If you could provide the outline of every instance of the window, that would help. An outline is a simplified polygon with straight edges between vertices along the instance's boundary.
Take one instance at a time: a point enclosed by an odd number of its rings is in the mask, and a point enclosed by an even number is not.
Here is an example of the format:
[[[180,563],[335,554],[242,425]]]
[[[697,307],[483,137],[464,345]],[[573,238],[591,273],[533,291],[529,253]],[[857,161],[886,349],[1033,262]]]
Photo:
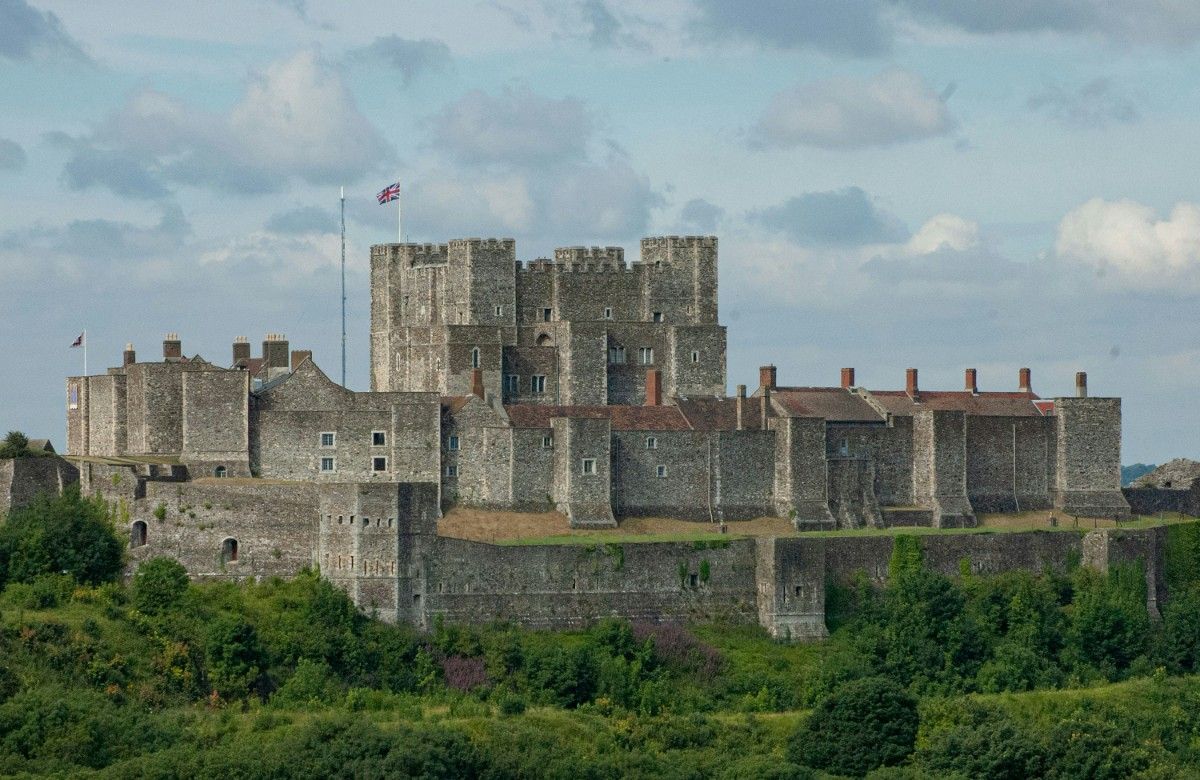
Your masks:
[[[459,450],[459,437],[456,435],[449,435],[447,445],[448,450],[453,451]]]
[[[147,524],[140,520],[133,523],[131,530],[130,546],[135,548],[147,544]]]
[[[377,447],[386,445],[386,432],[382,431],[372,431],[372,445]]]
[[[609,363],[613,365],[623,365],[626,361],[626,356],[624,347],[620,346],[615,346],[609,348]]]
[[[322,432],[320,435],[320,446],[326,448],[335,446],[336,437],[334,432]]]
[[[542,321],[546,322],[550,322],[552,318],[552,308],[542,308]]]
[[[227,477],[227,469],[224,465],[220,465],[215,468],[214,473],[215,478],[223,478]]]
[[[377,456],[372,458],[372,472],[387,472],[387,457]]]
[[[236,539],[228,538],[222,542],[221,553],[221,561],[222,565],[230,563],[234,563],[238,561],[238,543]]]
[[[654,363],[653,348],[647,347],[641,347],[639,350],[639,362],[644,365],[650,365]]]
[[[700,356],[700,352],[693,350],[691,353],[691,362],[695,364],[699,362]]]
[[[545,375],[535,375],[531,377],[531,393],[535,394],[543,394],[545,391]]]
[[[603,310],[603,319],[608,320],[613,320],[613,312],[611,307],[605,307]]]
[[[594,459],[586,458],[582,459],[581,470],[582,474],[587,475],[592,475],[596,473],[596,464]]]
[[[70,384],[68,392],[68,408],[73,410],[79,408],[79,386],[76,384]]]
[[[335,459],[332,457],[322,457],[320,460],[320,472],[335,472]]]
[[[504,376],[504,381],[503,388],[505,393],[511,395],[515,395],[519,394],[519,375],[511,374]]]
[[[645,440],[645,445],[646,449],[657,449],[657,438],[653,436],[648,436]]]
[[[495,316],[499,317],[502,316],[503,312],[503,308],[500,304],[495,307]]]
[[[658,465],[656,468],[656,474],[658,478],[663,478],[667,477],[667,467],[664,465]]]
[[[446,465],[445,473],[446,477],[451,478],[456,478],[458,475],[458,469],[457,465]]]
[[[547,435],[542,437],[542,445],[543,449],[553,449],[553,435]]]
[[[471,358],[471,368],[480,368],[480,351],[478,347],[472,349]]]
[[[840,438],[838,445],[838,449],[839,455],[845,457],[849,456],[849,444],[847,438]]]
[[[689,586],[693,588],[697,588],[699,584],[698,575],[694,573],[690,573],[688,577],[689,581]]]
[[[663,320],[663,313],[658,311],[652,313],[652,321],[656,323],[661,323]]]

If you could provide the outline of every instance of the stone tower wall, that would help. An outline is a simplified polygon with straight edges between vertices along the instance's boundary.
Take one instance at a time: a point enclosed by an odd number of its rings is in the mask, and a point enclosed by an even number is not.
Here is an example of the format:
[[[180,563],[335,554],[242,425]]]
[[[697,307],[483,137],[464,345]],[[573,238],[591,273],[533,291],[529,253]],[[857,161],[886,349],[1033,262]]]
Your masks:
[[[1121,407],[1119,398],[1069,398],[1055,398],[1057,429],[1055,504],[1064,511],[1073,514],[1095,516],[1128,516],[1129,508],[1120,490],[1120,457]]]

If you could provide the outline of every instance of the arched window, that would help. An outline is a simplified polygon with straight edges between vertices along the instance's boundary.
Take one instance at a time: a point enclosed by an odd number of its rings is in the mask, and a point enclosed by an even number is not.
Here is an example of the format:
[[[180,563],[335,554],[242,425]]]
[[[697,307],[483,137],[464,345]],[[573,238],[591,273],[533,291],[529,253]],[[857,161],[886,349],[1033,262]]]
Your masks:
[[[135,548],[147,544],[147,524],[143,521],[138,520],[133,523],[131,529],[131,533],[130,546]]]
[[[214,476],[218,478],[225,478],[227,475],[227,469],[224,465],[220,465],[215,468],[214,472]]]
[[[478,347],[472,349],[471,358],[471,368],[480,368],[480,351]]]
[[[233,563],[238,561],[238,543],[236,539],[228,538],[222,542],[221,553],[221,564]]]
[[[536,340],[536,345],[541,347],[548,346],[552,346],[552,339],[550,335],[545,333],[541,333]]]

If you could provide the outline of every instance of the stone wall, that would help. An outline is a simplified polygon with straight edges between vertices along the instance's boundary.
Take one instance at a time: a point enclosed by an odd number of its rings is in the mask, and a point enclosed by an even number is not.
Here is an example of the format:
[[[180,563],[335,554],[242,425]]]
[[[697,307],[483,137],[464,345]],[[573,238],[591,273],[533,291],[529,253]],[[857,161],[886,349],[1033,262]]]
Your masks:
[[[1190,487],[1181,489],[1152,487],[1123,488],[1122,493],[1129,504],[1132,514],[1152,516],[1165,512],[1176,512],[1193,517],[1200,516],[1200,480],[1194,480]]]
[[[612,434],[612,492],[613,510],[618,516],[647,515],[709,521],[715,518],[713,501],[715,468],[713,451],[708,434],[694,431],[617,431]]]
[[[191,464],[193,473],[212,475],[217,468],[223,467],[225,475],[249,477],[249,376],[247,372],[218,369],[209,371],[189,371],[182,374],[182,448],[181,459]]]
[[[1120,490],[1120,460],[1121,406],[1119,398],[1071,398],[1055,398],[1055,416],[1057,423],[1055,506],[1073,515],[1108,517],[1127,517],[1130,509]]]
[[[932,509],[936,527],[971,527],[977,523],[967,497],[966,486],[967,447],[966,442],[966,416],[962,411],[922,410],[913,414],[913,491],[916,504]]]
[[[798,529],[811,530],[835,527],[828,508],[826,462],[826,422],[820,418],[777,417],[769,419],[770,429],[775,433],[774,482],[774,495],[776,512],[779,516],[791,518]]]
[[[975,512],[1015,512],[1049,508],[1052,503],[1051,489],[1056,448],[1054,440],[1054,419],[1042,417],[968,416],[967,421],[967,493]]]
[[[72,464],[57,456],[9,459],[0,460],[0,521],[9,511],[26,506],[40,495],[57,495],[68,485],[79,481],[79,472]]]
[[[554,452],[554,496],[558,510],[567,516],[572,527],[602,526],[615,527],[611,501],[612,480],[611,439],[611,424],[608,418],[589,419],[579,418],[552,418]],[[590,461],[592,471],[585,474],[585,461]]]

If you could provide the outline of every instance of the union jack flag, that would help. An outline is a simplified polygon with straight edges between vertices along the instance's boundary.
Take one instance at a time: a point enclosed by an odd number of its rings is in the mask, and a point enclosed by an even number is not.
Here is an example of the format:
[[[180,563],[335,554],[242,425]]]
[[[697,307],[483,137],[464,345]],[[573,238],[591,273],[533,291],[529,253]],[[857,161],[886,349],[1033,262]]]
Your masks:
[[[385,204],[389,202],[400,198],[400,183],[396,182],[388,186],[377,194],[377,199],[380,205]]]
[[[82,332],[74,341],[70,346],[73,348],[82,346],[84,342],[84,335]]]

